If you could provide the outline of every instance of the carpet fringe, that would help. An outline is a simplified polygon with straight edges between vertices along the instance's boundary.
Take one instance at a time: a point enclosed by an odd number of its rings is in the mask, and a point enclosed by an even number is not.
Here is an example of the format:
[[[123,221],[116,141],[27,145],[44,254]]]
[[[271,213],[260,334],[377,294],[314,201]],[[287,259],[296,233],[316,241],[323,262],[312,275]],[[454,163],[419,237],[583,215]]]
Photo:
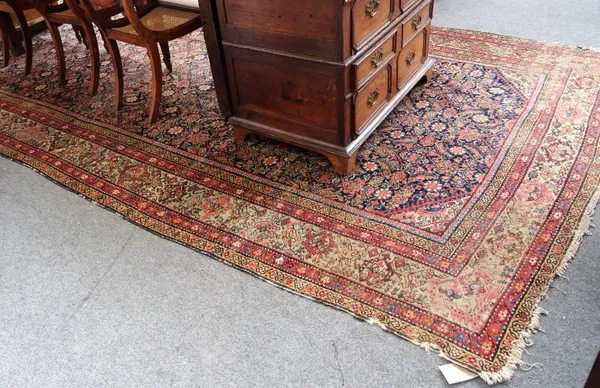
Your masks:
[[[497,372],[479,372],[475,370],[471,370],[489,385],[493,385],[499,383],[508,382],[512,377],[517,369],[525,371],[529,371],[534,368],[543,367],[543,364],[537,362],[533,363],[528,363],[523,360],[524,353],[528,353],[526,348],[533,345],[532,335],[538,332],[545,332],[540,325],[540,316],[544,315],[548,316],[550,312],[539,306],[540,301],[545,297],[554,280],[559,276],[563,277],[568,265],[574,258],[580,246],[584,236],[592,234],[590,229],[594,228],[592,221],[595,210],[600,200],[600,187],[598,187],[595,193],[592,197],[579,223],[577,230],[571,243],[556,271],[553,278],[549,281],[539,300],[535,309],[532,314],[531,320],[528,326],[521,334],[519,339],[513,342],[514,348],[507,361],[506,366]],[[459,363],[449,357],[434,344],[422,342],[399,335],[399,336],[424,349],[428,353],[433,351],[441,357],[462,368],[468,369],[466,366]],[[369,319],[367,322],[378,325],[386,331],[390,331],[380,322],[374,319]]]
[[[568,279],[564,275],[569,264],[574,258],[582,242],[584,236],[592,235],[591,229],[596,228],[593,222],[594,212],[600,200],[600,186],[596,190],[582,216],[570,245],[545,289],[540,295],[528,326],[513,343],[515,347],[508,358],[506,366],[497,372],[484,372],[473,370],[449,357],[434,343],[422,342],[391,330],[377,319],[364,317],[341,307],[288,288],[269,279],[261,277],[242,267],[221,258],[211,253],[194,247],[168,236],[159,233],[130,219],[111,208],[95,201],[84,194],[76,191],[63,184],[34,167],[19,159],[0,153],[1,156],[26,167],[65,189],[104,209],[108,210],[129,222],[158,236],[208,256],[218,261],[247,273],[278,288],[344,312],[358,319],[380,327],[384,330],[422,348],[428,353],[432,352],[460,367],[471,371],[476,374],[489,385],[506,382],[510,380],[517,369],[527,371],[544,365],[540,363],[528,363],[523,360],[523,353],[530,353],[525,349],[533,344],[532,335],[538,332],[545,332],[540,325],[540,315],[549,315],[548,311],[538,306],[540,301],[545,298],[556,277],[562,277]]]
[[[598,53],[600,53],[600,48],[593,47],[575,46],[576,48],[581,49],[585,51],[590,51]]]
[[[540,302],[546,295],[556,277],[564,277],[564,273],[568,265],[574,258],[580,246],[584,236],[592,234],[590,229],[594,228],[592,221],[595,210],[600,200],[600,187],[598,187],[595,193],[592,197],[579,223],[578,228],[570,245],[556,271],[553,278],[549,281],[546,287],[537,303],[538,304],[532,314],[531,320],[528,326],[521,334],[519,339],[513,342],[514,348],[507,361],[506,366],[497,372],[479,372],[475,370],[471,370],[489,385],[507,382],[511,379],[517,369],[524,371],[529,371],[534,368],[543,367],[543,364],[537,362],[533,363],[528,363],[523,360],[524,353],[531,354],[525,349],[533,344],[532,335],[538,332],[545,332],[540,324],[540,315],[548,316],[550,312],[539,306]],[[395,334],[424,349],[427,353],[434,352],[441,357],[462,368],[468,369],[466,366],[459,363],[449,357],[434,344],[430,343],[422,342],[400,335],[391,331],[376,319],[367,319],[367,323],[378,325],[384,330]],[[354,315],[360,319],[361,317]]]
[[[432,352],[461,368],[467,369],[476,374],[489,385],[506,382],[510,380],[517,369],[527,371],[544,365],[540,363],[528,363],[523,360],[523,353],[531,354],[525,349],[533,344],[532,335],[538,332],[545,332],[540,325],[540,315],[548,316],[549,312],[539,306],[539,302],[545,298],[556,277],[563,277],[568,265],[574,258],[584,237],[592,234],[591,229],[596,227],[593,223],[594,212],[600,200],[600,187],[598,187],[585,210],[571,243],[560,263],[552,279],[548,283],[545,290],[541,294],[528,326],[521,334],[519,339],[513,342],[515,347],[509,357],[506,366],[498,372],[483,372],[471,369],[464,365],[452,359],[439,349],[435,343],[422,342],[391,330],[378,320],[373,318],[367,318],[333,304],[290,289],[269,279],[261,277],[257,278],[280,289],[302,297],[347,313],[355,318],[380,327],[385,331],[404,339],[413,344],[422,348],[428,353]],[[158,233],[124,216],[113,209],[97,202],[81,193],[73,190],[25,162],[7,155],[0,154],[4,157],[26,167],[62,187],[70,191],[92,203],[121,217],[125,220],[158,236],[199,252],[225,264],[255,276],[248,270],[225,260],[209,252],[193,247],[173,238]]]
[[[544,366],[540,363],[529,364],[522,360],[525,348],[533,344],[532,335],[539,331],[543,331],[540,325],[540,315],[549,315],[547,311],[539,306],[539,302],[547,293],[552,284],[557,277],[563,277],[568,265],[574,258],[582,242],[584,236],[591,235],[592,221],[595,210],[600,200],[600,187],[598,187],[585,210],[571,243],[560,263],[553,278],[549,281],[532,315],[531,321],[527,328],[522,332],[520,338],[514,342],[515,348],[509,357],[507,365],[498,372],[478,372],[479,376],[490,385],[509,381],[517,368],[528,371],[534,368]]]

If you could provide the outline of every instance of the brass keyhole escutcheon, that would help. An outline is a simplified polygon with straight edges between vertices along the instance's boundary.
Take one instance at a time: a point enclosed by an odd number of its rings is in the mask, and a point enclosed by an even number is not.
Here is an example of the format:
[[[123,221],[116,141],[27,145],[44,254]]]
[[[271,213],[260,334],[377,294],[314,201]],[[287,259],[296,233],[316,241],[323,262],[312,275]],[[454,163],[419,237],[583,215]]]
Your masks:
[[[369,107],[373,107],[376,103],[378,99],[380,94],[379,89],[375,89],[368,98],[367,101]]]
[[[377,13],[379,8],[380,0],[370,0],[368,4],[367,2],[366,9],[366,14],[372,18],[374,18]]]
[[[407,54],[406,58],[406,62],[409,66],[410,65],[415,61],[416,57],[416,53],[414,51]]]
[[[414,30],[416,31],[419,27],[423,20],[423,18],[421,14],[419,14],[413,18],[412,25]]]
[[[371,63],[374,68],[377,68],[381,63],[383,59],[384,55],[384,50],[381,48],[379,48],[373,55],[371,58]]]

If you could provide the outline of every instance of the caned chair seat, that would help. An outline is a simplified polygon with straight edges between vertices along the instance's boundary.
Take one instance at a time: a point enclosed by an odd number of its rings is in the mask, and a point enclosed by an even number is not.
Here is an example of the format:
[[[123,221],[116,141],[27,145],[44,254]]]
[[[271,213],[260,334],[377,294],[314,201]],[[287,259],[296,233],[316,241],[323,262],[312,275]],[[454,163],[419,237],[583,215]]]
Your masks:
[[[150,124],[154,123],[159,117],[162,88],[162,68],[159,48],[162,52],[164,62],[169,72],[173,71],[169,47],[169,41],[180,38],[201,28],[204,23],[201,10],[201,5],[204,0],[193,0],[198,3],[198,8],[187,8],[172,4],[162,3],[158,0],[100,0],[115,3],[114,12],[111,16],[104,13],[98,12],[92,7],[91,0],[78,0],[92,17],[102,36],[112,60],[115,80],[115,106],[118,111],[123,105],[123,66],[117,42],[121,42],[146,47],[152,71],[152,95],[149,120]],[[190,0],[186,0],[188,5]]]
[[[201,16],[196,12],[192,12],[184,10],[162,7],[159,6],[153,9],[147,14],[140,18],[141,23],[150,30],[155,31],[166,31],[181,26]],[[132,25],[128,25],[123,27],[114,28],[114,30],[132,35],[139,35]]]

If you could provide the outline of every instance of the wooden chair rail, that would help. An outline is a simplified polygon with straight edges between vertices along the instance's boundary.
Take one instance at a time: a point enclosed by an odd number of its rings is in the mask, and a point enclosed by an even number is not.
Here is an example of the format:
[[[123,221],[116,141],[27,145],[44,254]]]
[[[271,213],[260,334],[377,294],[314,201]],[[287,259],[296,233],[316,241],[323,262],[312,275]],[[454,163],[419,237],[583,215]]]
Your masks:
[[[66,63],[62,39],[60,33],[59,26],[63,24],[70,24],[76,32],[77,39],[90,51],[91,71],[91,77],[89,89],[92,95],[97,94],[99,83],[99,55],[98,44],[92,22],[86,17],[80,5],[79,0],[65,0],[57,5],[56,0],[36,0],[36,7],[42,16],[51,35],[57,56],[58,68],[58,76],[60,85],[66,85]]]
[[[159,50],[159,46],[163,56],[163,60],[168,70],[172,72],[172,67],[168,42],[195,31],[203,26],[203,20],[200,9],[196,11],[188,8],[162,4],[155,0],[126,0],[114,1],[119,5],[111,4],[110,11],[122,11],[124,17],[118,20],[112,20],[117,13],[99,11],[93,7],[89,0],[79,0],[86,13],[99,29],[112,60],[115,84],[115,109],[121,109],[123,105],[123,75],[122,60],[117,42],[132,44],[146,48],[152,69],[152,96],[149,120],[151,124],[157,120],[160,110],[160,102],[162,91],[162,70]]]

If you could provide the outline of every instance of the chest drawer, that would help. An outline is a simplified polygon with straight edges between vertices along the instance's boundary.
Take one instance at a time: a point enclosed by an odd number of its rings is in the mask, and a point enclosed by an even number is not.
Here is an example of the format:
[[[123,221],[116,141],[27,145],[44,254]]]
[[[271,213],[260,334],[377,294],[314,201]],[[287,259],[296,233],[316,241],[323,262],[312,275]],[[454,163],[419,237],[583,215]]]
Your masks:
[[[374,48],[358,59],[354,66],[354,77],[355,81],[354,88],[357,90],[364,86],[368,81],[385,63],[389,62],[389,59],[395,55],[397,44],[397,30],[395,30],[382,39]]]
[[[391,23],[393,12],[393,4],[395,0],[356,0],[352,10],[352,35],[355,48],[361,48],[374,36],[384,28]]]
[[[389,100],[391,92],[393,67],[391,61],[384,65],[378,72],[355,96],[354,101],[355,133],[359,135],[367,125],[372,117],[382,108],[386,105]]]
[[[258,134],[324,154],[340,173],[348,173],[355,165],[359,150],[385,119],[420,80],[431,79],[434,60],[428,57],[433,0],[212,0],[201,2],[207,19],[207,47],[213,72],[217,75],[224,73],[226,80],[217,85],[217,96],[232,107],[229,122],[233,127],[235,140],[240,143],[249,134]]]
[[[408,42],[418,34],[420,30],[429,24],[431,20],[432,2],[427,2],[424,6],[420,7],[417,11],[411,14],[402,24],[403,36],[403,41],[405,45]]]
[[[404,83],[417,67],[422,64],[427,55],[426,48],[427,50],[426,37],[428,30],[424,29],[415,36],[401,51],[398,55],[397,75],[398,79],[398,84],[399,86]]]

